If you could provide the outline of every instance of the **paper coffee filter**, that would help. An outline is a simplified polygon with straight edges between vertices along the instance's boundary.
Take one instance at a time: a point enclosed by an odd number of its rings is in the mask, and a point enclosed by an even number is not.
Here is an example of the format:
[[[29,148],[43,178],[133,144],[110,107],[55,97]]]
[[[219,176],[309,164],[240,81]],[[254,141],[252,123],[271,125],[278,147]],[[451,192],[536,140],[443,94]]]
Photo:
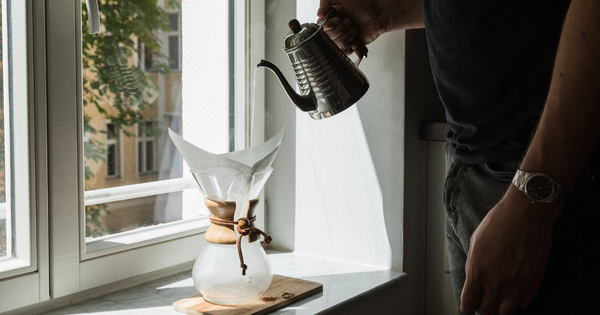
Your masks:
[[[242,150],[235,151],[222,154],[219,156],[225,157],[252,167],[251,173],[261,172],[269,168],[273,162],[278,152],[285,135],[286,129],[285,125],[276,135],[264,143],[254,147]]]
[[[238,172],[247,175],[251,175],[269,169],[275,158],[279,150],[285,134],[286,127],[284,126],[273,138],[257,146],[251,148],[220,154],[214,154],[204,150],[190,143],[169,129],[169,135],[191,170],[203,173],[219,173]]]
[[[246,208],[240,205],[247,205],[249,198],[257,196],[268,178],[272,170],[271,166],[278,152],[284,137],[286,128],[284,126],[277,135],[262,144],[252,148],[217,155],[204,150],[190,143],[169,129],[169,135],[179,151],[189,166],[190,170],[205,196],[217,200],[236,201],[236,219],[245,214]]]

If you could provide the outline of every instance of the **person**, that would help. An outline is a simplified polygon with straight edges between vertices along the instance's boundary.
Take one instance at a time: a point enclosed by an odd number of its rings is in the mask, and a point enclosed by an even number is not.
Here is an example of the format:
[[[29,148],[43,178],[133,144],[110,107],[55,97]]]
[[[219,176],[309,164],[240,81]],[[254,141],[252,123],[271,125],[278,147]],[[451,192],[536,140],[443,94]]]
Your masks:
[[[600,93],[597,76],[600,72],[600,1],[590,0],[523,1],[507,0],[469,1],[447,0],[321,0],[317,15],[322,18],[332,5],[338,12],[338,17],[328,19],[323,26],[325,31],[342,50],[350,55],[361,40],[367,45],[389,31],[425,27],[432,71],[449,126],[447,145],[449,166],[444,192],[447,221],[446,229],[453,287],[460,314],[591,314],[599,312],[595,301],[600,295],[600,254],[600,185]]]

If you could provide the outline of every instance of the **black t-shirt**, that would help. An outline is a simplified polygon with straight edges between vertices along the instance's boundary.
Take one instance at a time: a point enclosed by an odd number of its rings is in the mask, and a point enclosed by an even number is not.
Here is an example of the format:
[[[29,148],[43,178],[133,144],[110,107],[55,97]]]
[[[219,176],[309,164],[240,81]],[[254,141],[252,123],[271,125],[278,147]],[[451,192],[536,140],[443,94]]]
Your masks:
[[[447,137],[453,155],[468,164],[503,162],[522,159],[544,105],[549,88],[555,58],[563,23],[570,1],[535,0],[529,1],[507,0],[424,0],[424,11],[427,37],[432,69],[440,97],[446,109],[446,116],[449,126]]]

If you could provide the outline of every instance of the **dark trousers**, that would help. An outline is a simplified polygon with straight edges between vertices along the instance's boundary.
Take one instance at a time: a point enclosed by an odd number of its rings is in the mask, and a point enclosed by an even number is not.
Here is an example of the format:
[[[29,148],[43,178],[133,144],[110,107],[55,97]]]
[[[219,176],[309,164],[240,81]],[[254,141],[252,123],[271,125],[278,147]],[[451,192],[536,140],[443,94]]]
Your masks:
[[[600,163],[590,163],[580,175],[561,214],[554,225],[552,248],[542,285],[532,304],[525,309],[520,309],[516,314],[600,314]],[[472,234],[487,213],[501,199],[508,188],[520,162],[492,163],[468,165],[452,157],[447,148],[446,155],[448,170],[444,191],[444,203],[447,216],[446,231],[451,276],[457,308],[460,306],[460,297],[465,280],[465,264]],[[464,314],[458,309],[457,314]]]

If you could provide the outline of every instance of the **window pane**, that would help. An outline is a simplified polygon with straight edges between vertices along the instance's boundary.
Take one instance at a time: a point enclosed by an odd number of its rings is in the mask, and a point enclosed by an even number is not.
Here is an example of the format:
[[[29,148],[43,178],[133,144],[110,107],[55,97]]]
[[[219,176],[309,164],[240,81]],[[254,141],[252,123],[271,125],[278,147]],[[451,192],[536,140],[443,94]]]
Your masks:
[[[179,43],[178,36],[169,36],[168,40],[169,48],[169,56],[171,60],[171,69],[175,69],[175,70],[179,68]]]
[[[197,108],[202,99],[202,86],[208,80],[221,87],[229,87],[228,82],[218,82],[211,77],[222,72],[228,81],[228,62],[215,64],[225,67],[202,70],[196,69],[185,84],[198,87],[187,95],[183,91],[185,73],[182,55],[186,26],[181,19],[189,6],[195,15],[195,10],[213,10],[199,5],[199,1],[163,0],[101,1],[99,6],[102,26],[102,33],[91,35],[87,32],[87,10],[82,0],[83,46],[83,103],[85,139],[89,139],[86,144],[85,167],[85,191],[108,190],[111,196],[127,195],[128,189],[151,182],[165,182],[165,189],[175,180],[191,178],[188,170],[184,170],[182,158],[168,136],[168,128],[192,141],[207,138],[225,148],[229,148],[229,138],[217,139],[212,135],[197,133],[184,134],[186,122],[194,123],[194,117],[184,118],[182,114],[186,108]],[[86,203],[86,236],[93,237],[116,233],[140,227],[194,218],[206,215],[206,209],[194,202],[200,194],[198,188],[168,194],[127,200],[115,199],[96,204]],[[228,40],[227,18],[215,23],[215,28],[203,30],[207,34]],[[224,96],[225,102],[212,102],[210,106],[229,118],[228,90],[218,92]],[[224,123],[214,118],[210,128],[228,134],[228,118]],[[229,9],[226,0],[223,5],[215,5],[220,11],[212,13],[225,18]],[[225,44],[218,55],[227,58],[230,49]],[[189,25],[189,34],[198,34],[198,25]],[[203,46],[212,47],[214,43],[203,41]],[[201,46],[192,50],[204,50]],[[205,115],[201,111],[193,115]],[[161,200],[169,200],[168,204]]]
[[[111,123],[107,124],[107,129],[106,134],[107,132],[107,138],[110,139],[115,139],[117,135],[115,128],[115,125]]]
[[[173,13],[169,14],[169,19],[171,31],[178,31],[179,29],[179,14],[177,13]]]
[[[138,142],[138,172],[141,173],[143,172],[143,151],[144,153],[143,146],[143,142]]]
[[[147,172],[155,170],[154,169],[153,165],[154,159],[154,145],[153,147],[154,142],[152,141],[146,141],[146,170]]]
[[[7,221],[6,208],[5,165],[5,146],[4,100],[4,78],[2,74],[0,85],[0,259],[1,259],[7,256],[7,244],[8,240],[7,235]],[[3,57],[3,52],[4,40],[2,37],[2,24],[0,24],[0,73],[3,73],[3,66],[4,62]],[[1,22],[2,12],[1,7],[3,3],[0,3],[0,20]]]
[[[111,177],[117,175],[117,157],[116,159],[117,154],[116,145],[112,144],[107,146],[107,159],[106,157],[107,163],[107,175]]]
[[[6,226],[6,219],[1,217],[0,222],[0,259],[5,258],[7,255],[7,247]]]
[[[29,261],[31,252],[30,231],[31,226],[29,184],[29,136],[27,80],[27,57],[25,11],[24,1],[2,1],[0,8],[1,23],[0,28],[0,164],[0,259],[14,258],[25,262]]]
[[[149,121],[145,123],[145,127],[144,132],[143,134],[148,137],[153,136],[153,132],[156,127],[153,121]]]

